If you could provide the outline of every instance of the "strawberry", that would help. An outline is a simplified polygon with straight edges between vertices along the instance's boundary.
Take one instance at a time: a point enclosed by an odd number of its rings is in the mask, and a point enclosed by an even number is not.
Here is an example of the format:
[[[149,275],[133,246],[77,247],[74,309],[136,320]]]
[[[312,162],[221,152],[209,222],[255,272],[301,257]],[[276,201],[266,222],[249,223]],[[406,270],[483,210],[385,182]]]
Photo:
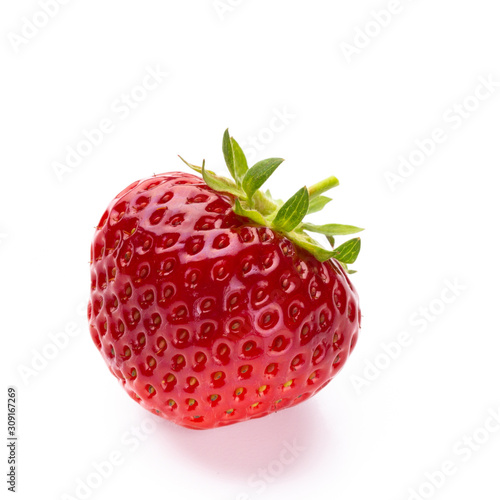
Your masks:
[[[305,216],[324,207],[331,199],[321,195],[339,183],[333,176],[309,188],[303,187],[284,204],[259,189],[283,160],[275,158],[261,161],[249,169],[240,145],[225,131],[222,148],[233,181],[200,167],[186,163],[203,177],[177,172],[156,175],[133,183],[113,200],[99,222],[91,248],[91,292],[88,314],[92,339],[114,375],[131,397],[153,413],[186,427],[198,429],[212,428],[266,415],[304,401],[327,385],[344,364],[356,343],[361,318],[357,294],[348,277],[347,264],[354,262],[360,250],[360,239],[355,238],[336,248],[333,236],[359,232],[360,228],[335,224],[319,226],[302,221]],[[333,246],[328,250],[319,245],[307,232],[323,233]]]

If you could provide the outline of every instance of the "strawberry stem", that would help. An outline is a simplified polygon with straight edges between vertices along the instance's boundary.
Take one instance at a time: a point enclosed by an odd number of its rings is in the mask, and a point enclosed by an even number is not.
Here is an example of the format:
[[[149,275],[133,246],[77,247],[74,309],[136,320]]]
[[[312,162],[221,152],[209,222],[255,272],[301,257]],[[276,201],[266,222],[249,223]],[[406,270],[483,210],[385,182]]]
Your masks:
[[[315,184],[308,189],[310,198],[313,199],[322,194],[339,185],[339,181],[334,175]]]
[[[225,161],[232,179],[220,176],[206,169],[204,159],[201,167],[191,164],[180,157],[183,162],[202,176],[207,185],[217,191],[230,194],[233,198],[235,213],[251,220],[260,225],[270,227],[283,234],[297,245],[311,253],[322,262],[335,257],[347,271],[347,264],[353,263],[359,254],[361,243],[359,238],[352,239],[336,248],[333,236],[352,234],[363,230],[359,227],[336,224],[327,224],[319,226],[302,220],[309,214],[322,210],[332,200],[322,194],[339,185],[339,181],[335,176],[331,176],[309,187],[303,187],[285,202],[273,199],[268,190],[265,193],[259,190],[284,160],[280,158],[273,158],[260,161],[249,168],[244,152],[227,130],[224,134],[222,147]],[[326,250],[319,243],[306,233],[307,231],[324,235],[333,248]]]

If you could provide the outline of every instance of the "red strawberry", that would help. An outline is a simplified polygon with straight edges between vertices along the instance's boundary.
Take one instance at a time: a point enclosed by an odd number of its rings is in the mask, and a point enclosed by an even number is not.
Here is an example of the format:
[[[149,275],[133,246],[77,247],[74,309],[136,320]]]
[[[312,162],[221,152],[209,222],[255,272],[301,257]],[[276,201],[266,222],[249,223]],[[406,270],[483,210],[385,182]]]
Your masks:
[[[275,159],[265,160],[248,169],[242,150],[226,130],[223,143],[224,155],[234,182],[192,165],[204,178],[177,172],[158,175],[133,183],[113,200],[98,225],[91,250],[91,296],[89,306],[89,319],[92,338],[111,370],[131,396],[145,408],[180,425],[198,429],[210,428],[260,417],[303,401],[325,386],[341,368],[355,345],[360,324],[358,297],[346,273],[346,264],[354,261],[360,249],[359,238],[353,239],[336,249],[324,250],[305,231],[325,233],[333,245],[332,235],[356,233],[360,228],[333,224],[318,226],[301,221],[306,214],[321,209],[330,199],[320,195],[339,183],[334,177],[298,192],[284,204],[257,190],[283,160]]]

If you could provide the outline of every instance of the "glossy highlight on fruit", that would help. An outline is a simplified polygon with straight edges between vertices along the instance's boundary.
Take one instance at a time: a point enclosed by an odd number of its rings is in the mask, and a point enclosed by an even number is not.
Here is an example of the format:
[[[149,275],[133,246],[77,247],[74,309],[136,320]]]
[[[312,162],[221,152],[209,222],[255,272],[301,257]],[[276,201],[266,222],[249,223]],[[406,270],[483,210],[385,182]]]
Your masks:
[[[342,367],[357,341],[361,317],[357,294],[349,279],[345,263],[327,257],[323,262],[295,241],[308,240],[297,226],[284,232],[266,221],[269,216],[264,209],[265,225],[241,214],[241,210],[255,210],[242,195],[240,203],[234,193],[217,191],[196,175],[173,172],[150,177],[134,183],[120,193],[111,203],[98,224],[91,249],[91,292],[88,311],[91,337],[113,374],[131,397],[149,411],[183,426],[198,429],[212,428],[263,416],[306,400],[325,386]],[[275,218],[286,203],[271,201],[277,204],[272,213]],[[242,207],[237,214],[235,208],[237,202]],[[349,255],[341,249],[337,255]]]

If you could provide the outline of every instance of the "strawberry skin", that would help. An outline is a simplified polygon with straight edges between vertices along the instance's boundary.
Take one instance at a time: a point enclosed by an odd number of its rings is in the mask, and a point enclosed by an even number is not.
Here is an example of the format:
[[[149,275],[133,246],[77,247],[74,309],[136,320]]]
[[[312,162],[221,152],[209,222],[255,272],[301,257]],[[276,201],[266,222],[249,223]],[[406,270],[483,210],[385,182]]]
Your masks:
[[[88,314],[92,339],[112,372],[130,396],[151,412],[185,427],[206,429],[243,421],[296,405],[322,389],[342,367],[356,343],[361,317],[357,295],[342,265],[334,257],[322,262],[275,228],[265,227],[235,212],[233,195],[216,191],[195,175],[175,172],[155,176],[132,184],[112,201],[97,227],[91,250],[91,291]]]

